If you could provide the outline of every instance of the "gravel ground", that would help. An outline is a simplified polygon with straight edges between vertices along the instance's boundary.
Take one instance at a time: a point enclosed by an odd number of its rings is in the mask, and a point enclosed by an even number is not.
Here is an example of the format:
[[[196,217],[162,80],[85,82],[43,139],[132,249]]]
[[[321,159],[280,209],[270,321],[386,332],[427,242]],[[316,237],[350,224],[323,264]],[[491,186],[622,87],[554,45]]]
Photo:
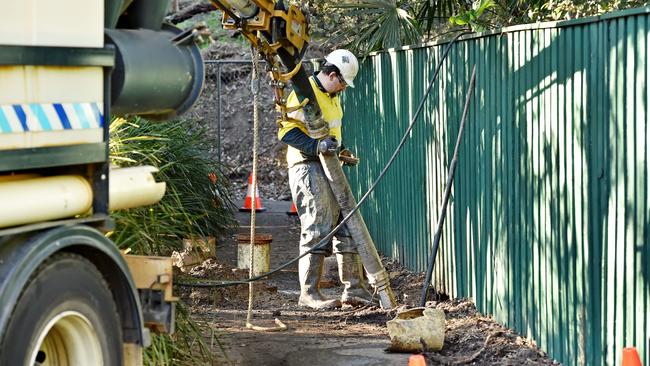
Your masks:
[[[224,350],[215,346],[215,356],[220,364],[257,365],[406,365],[409,355],[384,352],[389,345],[386,321],[393,319],[398,311],[418,306],[424,274],[410,271],[393,261],[384,258],[384,265],[389,274],[392,287],[398,299],[399,308],[388,311],[377,308],[344,309],[323,312],[314,311],[297,306],[299,290],[296,265],[291,266],[254,287],[253,325],[272,327],[276,317],[289,327],[285,332],[258,332],[246,328],[246,312],[248,301],[248,286],[244,285],[215,289],[200,289],[178,288],[177,292],[190,308],[193,316],[212,339],[215,334]],[[442,309],[446,316],[446,334],[442,351],[424,353],[430,365],[449,364],[492,365],[554,365],[559,364],[550,359],[529,340],[498,324],[488,315],[479,313],[470,299],[436,299],[432,294],[426,306]],[[268,211],[257,214],[257,232],[271,234],[273,238],[270,253],[271,269],[298,255],[299,225],[295,216],[288,216],[289,202],[266,201]],[[236,233],[249,233],[250,218],[248,213],[237,212],[240,228],[218,242],[216,248],[217,258],[208,260],[190,272],[193,277],[216,280],[229,280],[247,277],[247,271],[237,270],[237,243],[233,238]],[[332,283],[322,291],[330,297],[340,296],[341,290],[337,283]],[[327,276],[336,277],[334,266]]]

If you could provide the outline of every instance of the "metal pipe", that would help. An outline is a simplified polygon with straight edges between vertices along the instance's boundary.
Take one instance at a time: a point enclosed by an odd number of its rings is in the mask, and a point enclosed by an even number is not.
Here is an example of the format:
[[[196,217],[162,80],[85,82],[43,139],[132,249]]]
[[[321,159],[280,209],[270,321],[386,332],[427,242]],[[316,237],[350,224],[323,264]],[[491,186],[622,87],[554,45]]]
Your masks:
[[[217,63],[217,93],[218,97],[217,110],[217,149],[218,161],[220,165],[221,163],[221,127],[222,123],[221,116],[222,106],[221,83],[221,63]]]
[[[62,176],[43,177],[21,180],[5,181],[0,184],[0,228],[72,217],[86,213],[91,209],[93,200],[93,193],[91,185],[84,177],[77,175],[60,175]]]
[[[111,211],[151,205],[156,203],[161,200],[164,195],[166,188],[166,182],[157,182],[152,174],[159,171],[157,168],[150,166],[137,166],[135,167],[119,168],[110,170],[111,183],[109,186],[109,205]]]
[[[450,166],[442,205],[440,211],[440,215],[437,226],[436,232],[434,236],[433,249],[429,259],[426,275],[421,295],[420,308],[425,306],[432,274],[438,249],[444,222],[446,215],[447,205],[451,192],[451,188],[453,184],[458,158],[458,154],[459,148],[463,134],[470,101],[475,87],[476,71],[476,66],[474,66],[472,72],[469,88],[464,107],[457,139],[452,159]]]
[[[21,175],[22,179],[0,176],[0,210],[0,228],[66,218],[89,213],[93,205],[94,192],[90,178],[79,175],[62,175],[46,177],[27,175]],[[116,210],[137,207],[154,204],[162,198],[165,192],[166,184],[157,182],[151,173],[159,171],[151,165],[110,170],[111,181],[105,192],[108,197],[103,199],[103,203],[109,202],[109,207],[105,207],[105,212],[94,212],[102,214],[109,210]]]

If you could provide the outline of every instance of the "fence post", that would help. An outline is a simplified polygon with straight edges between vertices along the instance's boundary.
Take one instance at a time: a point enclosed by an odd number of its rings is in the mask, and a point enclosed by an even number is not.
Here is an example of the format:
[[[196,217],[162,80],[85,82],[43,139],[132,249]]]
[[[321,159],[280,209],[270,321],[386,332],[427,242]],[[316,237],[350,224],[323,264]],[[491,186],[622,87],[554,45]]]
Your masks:
[[[217,69],[217,93],[218,97],[217,110],[217,152],[218,162],[220,166],[221,164],[221,127],[222,123],[221,118],[221,107],[222,109],[221,103],[222,99],[221,86],[221,63],[216,63]]]

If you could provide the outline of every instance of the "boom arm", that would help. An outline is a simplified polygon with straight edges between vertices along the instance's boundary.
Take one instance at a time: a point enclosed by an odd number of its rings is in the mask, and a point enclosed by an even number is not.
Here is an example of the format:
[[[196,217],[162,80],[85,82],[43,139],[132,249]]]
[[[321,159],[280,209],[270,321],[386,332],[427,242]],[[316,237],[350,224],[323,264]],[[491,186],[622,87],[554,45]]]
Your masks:
[[[305,111],[305,123],[310,136],[314,138],[322,138],[328,135],[328,125],[323,121],[321,112],[318,106],[306,72],[301,62],[309,41],[307,16],[296,5],[290,5],[288,9],[284,6],[283,1],[276,2],[272,0],[210,0],[215,6],[223,12],[223,25],[225,29],[239,30],[266,61],[275,93],[275,102],[280,112],[278,123],[289,120],[288,114],[292,111],[286,107],[285,88],[290,80],[301,103],[300,107]]]

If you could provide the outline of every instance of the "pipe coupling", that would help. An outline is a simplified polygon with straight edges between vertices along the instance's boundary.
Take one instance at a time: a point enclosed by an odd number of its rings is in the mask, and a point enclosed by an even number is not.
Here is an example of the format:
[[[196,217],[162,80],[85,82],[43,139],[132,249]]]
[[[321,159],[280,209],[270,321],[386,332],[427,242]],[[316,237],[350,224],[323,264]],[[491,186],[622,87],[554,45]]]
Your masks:
[[[316,124],[307,124],[307,131],[310,137],[311,137],[315,139],[321,139],[327,137],[329,134],[329,128],[326,124],[325,125],[323,120],[321,118],[322,123]]]

